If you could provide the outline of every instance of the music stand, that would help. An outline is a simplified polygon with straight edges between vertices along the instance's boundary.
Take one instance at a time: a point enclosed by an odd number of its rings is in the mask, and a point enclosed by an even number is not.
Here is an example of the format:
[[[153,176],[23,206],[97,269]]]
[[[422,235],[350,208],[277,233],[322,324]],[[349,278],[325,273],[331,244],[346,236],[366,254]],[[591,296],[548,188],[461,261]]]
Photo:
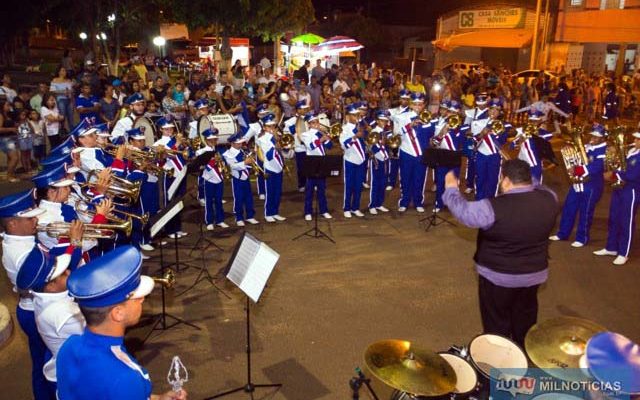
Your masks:
[[[180,324],[184,324],[201,331],[201,328],[194,324],[184,320],[171,314],[166,311],[166,290],[164,285],[161,285],[161,312],[151,316],[151,319],[156,319],[147,335],[143,338],[142,343],[146,342],[156,330],[165,331]],[[153,216],[149,223],[150,225],[150,235],[152,238],[162,231],[167,223],[184,208],[184,203],[179,199],[175,199],[164,209],[157,214]],[[167,267],[164,263],[163,246],[160,246],[160,261],[161,275],[164,276]],[[173,320],[173,323],[167,323],[167,319]]]
[[[234,251],[225,269],[225,276],[245,293],[246,300],[245,313],[246,323],[246,344],[247,366],[247,381],[245,385],[206,398],[206,400],[224,397],[237,392],[244,391],[253,399],[253,393],[256,388],[268,388],[272,387],[279,388],[283,384],[254,384],[251,377],[251,351],[250,328],[250,299],[257,303],[279,258],[279,254],[250,234],[245,231],[236,244]]]
[[[328,155],[324,156],[306,156],[303,161],[302,172],[303,176],[308,179],[316,179],[340,176],[342,165],[342,157],[337,155]],[[318,239],[322,238],[326,239],[335,244],[335,241],[327,234],[318,228],[318,217],[319,213],[318,198],[316,193],[314,203],[314,223],[313,227],[291,239],[296,240],[305,236]]]
[[[432,168],[443,167],[453,168],[460,167],[462,160],[462,152],[435,148],[427,148],[423,154],[422,163]],[[445,223],[452,226],[456,226],[454,223],[436,213],[435,206],[434,207],[431,214],[419,221],[426,223],[425,231],[427,231],[431,228]]]

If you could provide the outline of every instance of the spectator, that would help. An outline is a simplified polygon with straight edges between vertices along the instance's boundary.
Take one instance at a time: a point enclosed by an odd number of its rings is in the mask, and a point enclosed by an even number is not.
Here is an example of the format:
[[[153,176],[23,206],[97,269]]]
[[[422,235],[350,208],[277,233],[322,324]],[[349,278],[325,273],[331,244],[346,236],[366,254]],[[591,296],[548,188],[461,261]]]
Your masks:
[[[312,78],[314,76],[319,83],[323,77],[324,77],[326,73],[326,69],[322,67],[322,60],[317,58],[316,62],[316,66],[312,69],[311,74]]]
[[[67,78],[67,71],[63,66],[59,66],[50,85],[50,92],[54,94],[57,106],[57,109],[66,121],[67,128],[69,131],[73,128],[74,122],[74,116],[72,104],[73,82]],[[43,104],[47,104],[44,101]]]
[[[244,68],[241,64],[241,60],[237,58],[234,65],[231,70],[232,75],[233,79],[232,84],[234,90],[239,91],[244,85]]]
[[[91,84],[87,83],[83,83],[81,87],[81,92],[76,99],[76,109],[78,113],[80,122],[87,119],[93,123],[96,123],[101,120],[99,114],[100,110],[100,100],[92,94]]]
[[[20,158],[22,167],[25,174],[30,175],[31,173],[31,155],[33,147],[33,132],[28,118],[29,112],[27,109],[22,109],[16,113],[17,117],[17,133],[18,145],[20,152]]]
[[[14,111],[18,111],[27,109],[29,104],[30,94],[30,93],[29,89],[23,87],[18,89],[18,95],[14,98],[13,105]]]
[[[308,84],[309,82],[309,73],[308,69],[310,66],[310,62],[309,60],[305,60],[304,64],[298,69],[294,75],[295,78]]]
[[[124,100],[126,99],[127,95],[123,92],[123,88],[122,81],[118,79],[116,79],[112,81],[113,91],[113,97],[118,103],[120,105],[124,104]]]
[[[45,95],[41,109],[41,117],[45,124],[45,129],[49,142],[50,148],[52,149],[59,145],[62,141],[60,130],[61,126],[65,119],[58,109],[56,100],[53,94],[51,93]]]
[[[307,91],[310,95],[311,103],[312,108],[315,113],[319,113],[321,105],[322,86],[318,82],[318,78],[312,74],[311,79],[311,84],[307,87]]]
[[[141,86],[146,86],[147,81],[148,77],[148,71],[146,66],[142,62],[141,58],[138,56],[134,56],[133,59],[133,64],[132,68],[137,74],[139,79],[142,84]]]
[[[13,101],[17,95],[16,91],[11,87],[11,79],[10,75],[5,73],[2,80],[2,84],[0,87],[0,96],[4,96],[9,103],[13,103]]]
[[[101,91],[101,84],[100,77],[96,69],[95,62],[92,60],[87,60],[85,63],[85,67],[81,74],[78,77],[78,81],[83,82],[89,83],[92,93],[97,94]]]
[[[260,64],[265,72],[268,68],[269,70],[272,66],[272,65],[270,61],[265,54],[260,61]]]
[[[45,137],[45,133],[46,129],[45,124],[38,111],[32,109],[29,114],[29,123],[31,127],[33,134],[33,156],[35,159],[39,169],[41,160],[45,157],[46,152]]]
[[[69,49],[65,49],[63,56],[61,60],[61,65],[69,74],[69,76],[73,76],[75,71],[75,64],[72,57],[71,57]]]
[[[224,87],[221,98],[219,100],[220,109],[223,113],[230,114],[234,114],[242,110],[241,108],[236,102],[233,95],[233,87],[228,85]]]
[[[29,102],[30,108],[37,111],[39,114],[44,95],[47,93],[48,89],[48,85],[45,83],[39,83],[37,93],[30,98]]]
[[[160,105],[167,94],[167,87],[166,87],[162,77],[159,76],[154,79],[153,86],[149,91],[150,93],[150,101]]]
[[[12,183],[20,181],[15,177],[15,171],[18,161],[19,156],[17,148],[17,128],[12,117],[12,111],[11,104],[8,100],[0,99],[0,149],[7,157],[7,180]]]
[[[100,117],[102,122],[107,122],[109,129],[113,127],[118,119],[120,105],[114,97],[113,93],[114,89],[111,84],[106,84],[103,97],[100,101]]]

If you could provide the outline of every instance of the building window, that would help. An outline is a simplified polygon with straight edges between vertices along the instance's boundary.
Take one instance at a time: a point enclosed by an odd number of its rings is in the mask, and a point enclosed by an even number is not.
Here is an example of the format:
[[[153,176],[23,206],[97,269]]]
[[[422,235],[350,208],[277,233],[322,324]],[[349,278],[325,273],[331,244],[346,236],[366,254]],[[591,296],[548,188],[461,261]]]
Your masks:
[[[569,6],[572,7],[582,7],[584,4],[584,0],[568,0],[569,2]]]
[[[624,0],[601,0],[600,5],[600,9],[604,10],[605,9],[624,9]]]

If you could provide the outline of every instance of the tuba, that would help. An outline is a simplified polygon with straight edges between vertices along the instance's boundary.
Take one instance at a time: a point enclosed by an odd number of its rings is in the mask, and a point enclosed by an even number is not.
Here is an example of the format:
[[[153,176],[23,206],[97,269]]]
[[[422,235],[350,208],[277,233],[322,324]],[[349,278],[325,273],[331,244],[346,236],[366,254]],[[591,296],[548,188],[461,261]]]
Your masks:
[[[583,130],[582,127],[575,127],[571,132],[572,140],[561,148],[561,155],[566,168],[569,179],[572,183],[577,184],[585,183],[588,179],[588,177],[579,177],[574,174],[574,168],[577,166],[585,166],[588,164],[588,160],[582,139],[582,134]]]
[[[605,157],[605,165],[609,171],[614,171],[619,170],[626,171],[626,159],[627,153],[626,138],[625,134],[626,128],[625,126],[617,126],[613,128],[610,138],[611,143],[608,145]],[[623,181],[616,180],[612,185],[612,188],[617,189],[621,188],[625,185]]]

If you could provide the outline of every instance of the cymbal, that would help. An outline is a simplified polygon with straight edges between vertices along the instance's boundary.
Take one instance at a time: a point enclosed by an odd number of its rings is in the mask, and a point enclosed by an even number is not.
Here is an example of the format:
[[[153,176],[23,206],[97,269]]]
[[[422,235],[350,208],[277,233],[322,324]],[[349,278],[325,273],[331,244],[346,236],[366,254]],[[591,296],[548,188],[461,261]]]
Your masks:
[[[531,361],[550,375],[562,380],[581,382],[590,379],[581,372],[579,363],[580,359],[585,353],[588,340],[597,333],[605,331],[604,327],[589,320],[565,316],[544,321],[533,326],[527,333],[525,340],[525,348]]]
[[[454,370],[444,358],[429,349],[415,347],[411,342],[402,340],[384,340],[370,344],[365,353],[365,362],[372,373],[384,383],[393,388],[413,395],[426,396],[438,396],[453,392],[456,384],[456,376]]]

